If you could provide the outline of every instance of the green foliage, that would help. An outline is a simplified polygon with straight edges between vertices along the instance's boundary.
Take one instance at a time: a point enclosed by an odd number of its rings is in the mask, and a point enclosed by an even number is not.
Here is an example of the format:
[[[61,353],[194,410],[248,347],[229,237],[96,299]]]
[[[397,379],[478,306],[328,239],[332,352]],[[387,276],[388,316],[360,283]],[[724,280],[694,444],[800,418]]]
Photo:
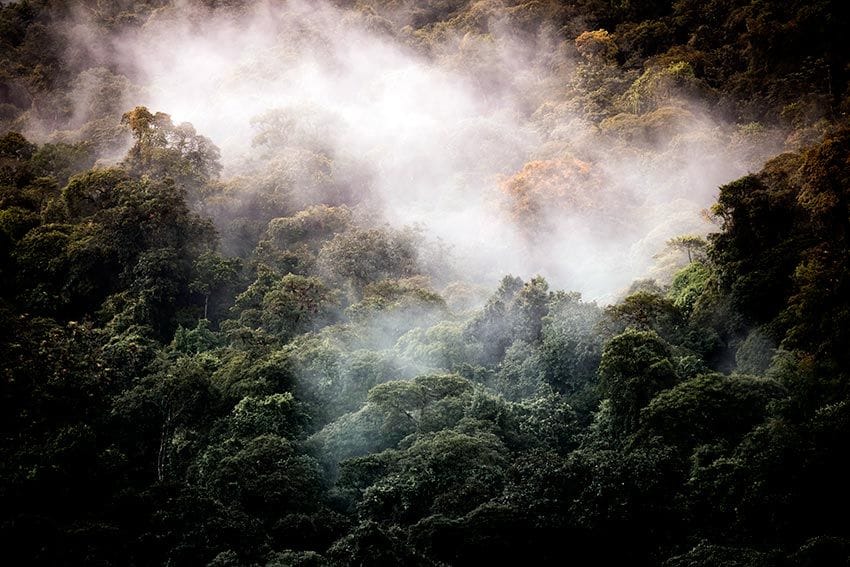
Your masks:
[[[704,239],[695,235],[681,235],[668,240],[667,245],[676,250],[686,251],[688,258],[688,262],[690,263],[698,259],[703,259],[706,243]]]
[[[696,95],[700,87],[691,65],[684,61],[679,61],[663,67],[650,67],[637,79],[633,83],[623,95],[623,103],[633,114],[641,114],[656,109],[662,101],[666,102],[672,97],[680,96],[685,97]]]
[[[478,360],[480,345],[472,344],[464,340],[464,327],[462,323],[447,321],[443,321],[427,328],[420,327],[412,329],[403,335],[396,341],[395,348],[399,355],[415,368],[454,371],[470,360]]]
[[[318,252],[322,244],[336,235],[345,232],[351,225],[351,211],[345,207],[330,207],[323,205],[318,205],[299,212],[292,216],[272,219],[269,223],[265,235],[258,245],[255,254],[263,261],[271,265],[297,273],[304,273],[315,267]]]
[[[221,345],[222,341],[218,335],[210,330],[209,323],[206,319],[200,319],[195,329],[187,329],[181,326],[178,326],[171,344],[172,349],[183,354],[195,354],[207,351]]]
[[[175,126],[167,114],[161,112],[151,113],[146,107],[140,106],[124,114],[121,121],[131,130],[135,143],[128,153],[122,165],[133,174],[172,179],[177,185],[183,187],[193,199],[203,185],[218,176],[221,170],[219,149],[207,138],[197,133],[191,124],[183,123]]]
[[[579,392],[587,385],[594,382],[601,352],[603,339],[597,331],[597,327],[602,317],[602,311],[594,304],[583,303],[578,294],[565,294],[554,297],[548,315],[543,319],[541,353],[545,380],[554,388],[569,395]]]
[[[110,3],[87,0],[74,7],[51,1],[5,2],[0,8],[0,491],[0,531],[6,563],[17,565],[441,565],[597,563],[671,565],[841,565],[850,558],[850,498],[844,454],[850,429],[850,221],[850,147],[846,15],[831,2],[535,1],[336,2],[335,15],[307,33],[323,39],[358,26],[394,49],[396,40],[451,76],[469,77],[469,91],[495,109],[505,94],[536,132],[487,130],[495,140],[541,138],[529,155],[505,155],[505,173],[571,156],[597,198],[629,207],[652,205],[611,195],[603,176],[623,173],[622,163],[682,160],[711,171],[722,154],[756,171],[767,155],[786,149],[757,172],[722,187],[713,213],[720,226],[706,239],[687,234],[667,241],[684,266],[669,280],[635,282],[623,299],[602,308],[541,278],[505,277],[492,295],[469,274],[448,270],[444,246],[426,243],[422,232],[374,209],[389,180],[359,142],[344,150],[335,135],[350,126],[320,106],[288,106],[254,117],[255,144],[243,167],[222,181],[219,149],[191,125],[136,105],[143,74],[79,49],[79,38],[90,33],[116,45],[129,37],[152,37],[156,24],[192,12],[192,26],[245,13],[245,2],[200,0],[179,8],[167,0]],[[478,163],[453,182],[475,189],[492,183]],[[552,202],[584,206],[559,177]],[[593,148],[612,148],[604,161]],[[414,122],[396,125],[416,135]],[[706,116],[718,125],[705,134]],[[279,51],[284,66],[294,53]]]
[[[524,341],[518,339],[506,351],[502,360],[496,380],[496,388],[498,392],[510,400],[520,400],[526,398],[535,398],[546,389],[547,385],[545,378],[543,363],[540,354],[535,347]]]
[[[796,218],[799,214],[796,205],[796,190],[788,181],[785,172],[799,165],[799,158],[795,156],[783,156],[766,165],[765,178],[776,170],[777,183],[768,185],[758,177],[750,176],[723,187],[714,212],[723,219],[723,231],[712,237],[712,260],[718,267],[718,273],[721,284],[735,291],[731,295],[734,307],[750,314],[758,322],[765,321],[776,315],[782,306],[782,300],[790,292],[791,282],[790,276],[799,259],[801,241],[795,233]]]
[[[383,280],[367,285],[363,291],[363,298],[346,309],[345,313],[352,323],[358,334],[358,343],[367,348],[387,348],[392,346],[401,336],[417,327],[424,328],[436,323],[447,316],[446,304],[442,297],[431,289],[423,277],[395,280]]]
[[[735,357],[737,371],[743,373],[762,374],[767,370],[771,363],[775,350],[775,343],[765,334],[763,330],[757,328],[750,332],[738,348]]]
[[[660,338],[655,332],[630,329],[607,342],[603,350],[599,368],[599,385],[601,394],[610,400],[611,417],[615,431],[622,435],[636,431],[640,422],[640,413],[658,393],[673,386],[678,379],[671,361],[672,354],[669,345]]]
[[[391,526],[385,528],[376,522],[370,521],[359,524],[348,534],[335,543],[328,553],[330,558],[341,564],[384,565],[414,564],[415,559],[411,551],[404,545],[402,540],[403,536],[398,528]]]
[[[76,218],[88,217],[104,209],[111,208],[117,204],[119,193],[118,185],[129,181],[126,171],[116,168],[96,169],[74,176],[62,191],[62,197],[70,214]]]
[[[619,141],[636,146],[657,147],[681,141],[681,133],[696,117],[686,109],[670,106],[661,106],[642,115],[630,113],[620,113],[604,119],[599,125],[602,132],[616,137]]]
[[[32,178],[32,174],[28,162],[36,150],[37,146],[31,143],[18,132],[8,132],[0,138],[0,186],[22,187]]]
[[[691,314],[697,301],[705,291],[711,280],[711,271],[706,265],[700,262],[691,262],[684,268],[677,272],[670,285],[667,295],[668,299],[672,300],[674,306],[681,310],[687,316]]]
[[[722,441],[735,442],[752,428],[766,420],[770,403],[781,398],[785,393],[783,388],[773,381],[742,375],[727,376],[716,374],[710,374],[690,379],[656,396],[642,412],[641,420],[646,431],[651,435],[658,435],[678,447],[686,449]]]
[[[362,513],[368,518],[379,520],[392,519],[404,525],[435,513],[453,516],[468,513],[479,503],[499,493],[504,481],[504,450],[497,438],[487,434],[472,435],[452,430],[445,430],[421,438],[412,444],[400,460],[398,467],[365,490],[361,503]]]
[[[15,241],[19,240],[31,230],[40,224],[40,217],[36,213],[20,207],[10,207],[5,209],[0,210],[0,230],[11,240]]]
[[[92,167],[96,160],[96,155],[91,145],[85,142],[70,144],[61,142],[54,144],[43,144],[32,157],[30,163],[35,177],[50,176],[55,178],[59,186],[64,186],[71,177]]]
[[[613,58],[617,46],[612,47],[609,35],[603,29],[596,32],[585,32],[576,39],[576,46],[580,53],[583,48],[587,54],[577,66],[572,78],[571,85],[575,97],[570,103],[570,110],[580,113],[590,121],[599,122],[613,114],[614,101],[625,91],[629,83],[629,75],[624,73]],[[588,42],[579,42],[587,37]]]
[[[262,313],[260,318],[263,328],[285,340],[312,328],[320,326],[330,315],[333,304],[333,295],[319,279],[289,274],[277,281],[263,297],[260,307]]]
[[[317,462],[307,456],[299,454],[293,444],[284,438],[269,434],[262,434],[242,442],[236,441],[212,447],[201,457],[197,472],[200,484],[225,503],[238,506],[250,514],[271,518],[278,518],[289,512],[310,511],[315,505],[320,487],[320,476]]]
[[[508,434],[516,434],[518,439],[510,439],[522,450],[529,447],[565,454],[576,448],[580,430],[577,414],[562,395],[550,392],[528,400],[523,401],[510,407],[511,417],[511,425],[516,428]]]
[[[842,360],[844,329],[848,309],[843,291],[846,284],[846,215],[837,212],[845,209],[848,182],[845,160],[849,135],[845,129],[837,129],[821,144],[801,154],[781,156],[770,162],[758,176],[751,176],[722,188],[715,212],[723,221],[723,231],[712,238],[712,259],[717,266],[720,282],[728,290],[733,306],[750,317],[754,323],[765,325],[772,340],[784,335],[788,345]]]
[[[684,320],[681,312],[671,300],[658,293],[638,291],[628,296],[620,303],[609,307],[606,312],[614,331],[631,328],[643,331],[654,331],[669,342],[677,342],[683,334]]]
[[[215,356],[216,368],[212,376],[212,380],[217,390],[227,399],[229,404],[234,405],[246,397],[263,397],[274,393],[289,391],[294,385],[292,362],[285,351],[270,351],[266,345],[243,345],[243,349],[231,347],[221,351],[213,351],[207,355]],[[203,328],[204,323],[199,323],[199,327]]]
[[[207,320],[209,313],[209,299],[216,292],[220,292],[235,283],[240,269],[240,260],[233,258],[226,258],[213,252],[207,251],[198,256],[193,263],[193,279],[188,288],[193,292],[200,293],[204,298],[204,309],[203,318]]]
[[[376,229],[362,230],[358,229],[344,234],[338,234],[323,246],[320,253],[320,262],[331,275],[349,282],[358,290],[362,290],[367,284],[381,280],[403,278],[415,275],[417,256],[415,234],[410,232],[404,232]]]
[[[179,476],[188,464],[185,460],[185,455],[198,440],[199,428],[208,426],[205,422],[217,403],[217,393],[210,382],[210,371],[202,358],[179,358],[173,366],[145,377],[123,393],[116,402],[114,411],[121,421],[151,431],[158,431],[158,436],[150,440],[145,452],[150,460],[150,469],[155,472],[157,481],[163,481],[170,477]]]
[[[41,226],[29,231],[12,252],[12,258],[15,263],[18,280],[17,288],[26,290],[21,293],[23,301],[35,308],[49,312],[56,308],[61,291],[61,285],[68,270],[67,249],[70,238],[70,227],[66,225],[57,225],[51,224]]]
[[[453,409],[450,404],[442,403],[448,398],[456,398],[470,392],[473,388],[469,381],[456,375],[429,375],[421,376],[409,381],[392,381],[376,386],[369,391],[368,402],[384,415],[384,428],[392,429],[413,427],[414,431],[439,430],[446,426],[446,420],[452,420]]]
[[[541,338],[543,319],[548,313],[551,296],[546,280],[538,276],[524,283],[520,277],[505,276],[497,290],[482,309],[469,322],[465,333],[467,337],[480,343],[482,347],[482,363],[492,364],[502,358],[507,348],[515,341],[538,342]]]
[[[697,565],[722,564],[731,567],[766,567],[774,564],[774,560],[770,554],[753,549],[715,545],[704,542],[690,549],[687,553],[670,558],[664,563],[665,567],[685,567]]]

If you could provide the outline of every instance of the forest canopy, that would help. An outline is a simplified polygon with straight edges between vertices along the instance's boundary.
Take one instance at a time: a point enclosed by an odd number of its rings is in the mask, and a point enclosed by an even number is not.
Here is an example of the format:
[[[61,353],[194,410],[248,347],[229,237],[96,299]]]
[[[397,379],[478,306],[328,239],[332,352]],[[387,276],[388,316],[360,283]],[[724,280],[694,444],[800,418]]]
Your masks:
[[[417,566],[585,563],[679,566],[805,566],[850,564],[849,471],[843,457],[850,434],[850,55],[847,14],[835,2],[555,1],[95,1],[26,0],[0,3],[0,540],[11,565]]]

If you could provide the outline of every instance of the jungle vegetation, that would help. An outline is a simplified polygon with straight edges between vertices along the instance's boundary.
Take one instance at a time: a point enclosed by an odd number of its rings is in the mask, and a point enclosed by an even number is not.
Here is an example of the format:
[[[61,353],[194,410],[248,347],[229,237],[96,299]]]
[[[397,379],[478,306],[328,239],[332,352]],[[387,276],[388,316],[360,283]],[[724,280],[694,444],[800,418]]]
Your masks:
[[[677,266],[668,279],[640,280],[606,305],[551,285],[544,274],[525,278],[507,274],[489,289],[451,263],[420,228],[378,221],[356,165],[323,150],[322,140],[295,135],[286,116],[260,116],[255,150],[267,168],[227,177],[217,143],[167,112],[133,103],[133,79],[67,56],[67,2],[32,0],[0,5],[0,538],[7,565],[200,565],[221,566],[583,564],[790,566],[845,565],[850,561],[850,475],[845,454],[850,438],[850,105],[847,16],[837,1],[698,1],[337,0],[338,7],[425,57],[475,67],[477,47],[498,24],[532,34],[545,24],[561,37],[558,90],[528,94],[528,116],[546,133],[563,113],[581,117],[613,151],[659,156],[696,99],[735,128],[719,133],[727,146],[774,136],[750,173],[719,188],[710,235],[681,235],[668,243]],[[548,149],[501,180],[502,210],[534,244],[548,237],[543,211],[580,208],[602,218],[597,188],[604,185],[587,157],[556,150],[558,134],[550,133]],[[83,2],[104,35],[145,31],[145,23],[169,10],[170,1]],[[245,2],[202,0],[209,11],[243,11]],[[440,40],[451,32],[468,38],[452,51]],[[90,95],[83,116],[76,105],[82,84]],[[614,196],[612,208],[633,206],[627,196]]]

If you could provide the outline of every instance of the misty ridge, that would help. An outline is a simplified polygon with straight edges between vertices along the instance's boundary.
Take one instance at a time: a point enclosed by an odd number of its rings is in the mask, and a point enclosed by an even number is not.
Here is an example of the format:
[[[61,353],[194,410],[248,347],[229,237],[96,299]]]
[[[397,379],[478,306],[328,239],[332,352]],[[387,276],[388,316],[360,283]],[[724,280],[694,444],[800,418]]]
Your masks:
[[[536,0],[25,0],[0,3],[0,538],[9,565],[276,567],[622,564],[665,566],[803,567],[850,564],[850,488],[844,455],[850,422],[850,21],[831,1]]]

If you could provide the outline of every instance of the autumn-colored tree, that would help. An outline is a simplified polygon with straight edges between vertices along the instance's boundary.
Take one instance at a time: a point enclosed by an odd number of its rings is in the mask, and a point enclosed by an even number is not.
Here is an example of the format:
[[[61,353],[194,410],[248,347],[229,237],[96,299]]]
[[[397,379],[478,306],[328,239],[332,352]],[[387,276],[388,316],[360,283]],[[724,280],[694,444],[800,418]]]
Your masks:
[[[602,181],[600,173],[590,164],[570,157],[564,157],[559,159],[537,160],[526,163],[520,171],[502,181],[501,188],[504,198],[504,206],[510,216],[528,237],[532,237],[549,232],[550,226],[550,218],[562,214],[593,211],[602,206]]]
[[[607,31],[602,29],[591,31],[586,31],[580,34],[575,40],[575,46],[578,51],[584,58],[589,60],[608,61],[612,60],[618,52],[618,48],[611,34]]]

